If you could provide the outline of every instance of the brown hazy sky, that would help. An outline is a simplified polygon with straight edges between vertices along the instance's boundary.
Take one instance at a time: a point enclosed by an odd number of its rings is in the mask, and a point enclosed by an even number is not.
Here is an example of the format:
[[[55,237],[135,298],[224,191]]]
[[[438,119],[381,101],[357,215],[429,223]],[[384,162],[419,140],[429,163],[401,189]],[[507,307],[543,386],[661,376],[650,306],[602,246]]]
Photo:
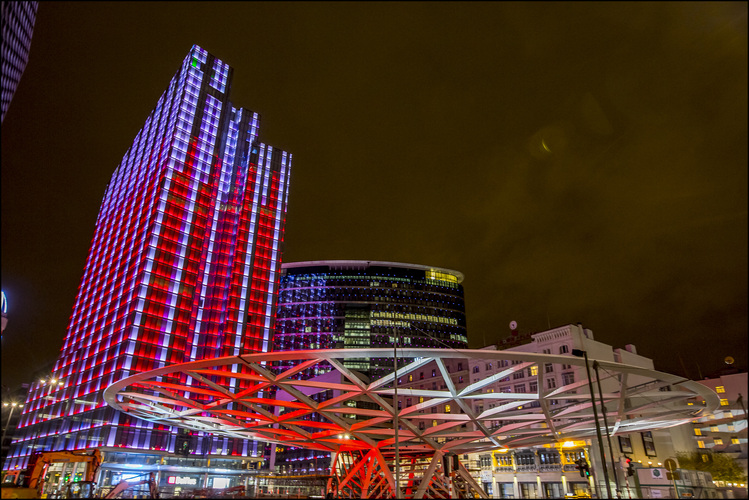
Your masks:
[[[619,347],[632,342],[662,370],[696,378],[719,369],[729,354],[743,370],[747,367],[747,4],[743,2],[420,3],[41,2],[27,68],[2,126],[2,287],[9,299],[9,325],[2,339],[2,383],[12,387],[29,380],[33,371],[55,360],[64,337],[104,190],[114,169],[192,45],[200,45],[235,68],[231,101],[262,114],[261,139],[294,154],[284,260],[364,259],[407,262],[455,269],[463,272],[471,347],[492,343],[509,333],[508,322],[516,320],[524,332],[581,321],[599,340]]]

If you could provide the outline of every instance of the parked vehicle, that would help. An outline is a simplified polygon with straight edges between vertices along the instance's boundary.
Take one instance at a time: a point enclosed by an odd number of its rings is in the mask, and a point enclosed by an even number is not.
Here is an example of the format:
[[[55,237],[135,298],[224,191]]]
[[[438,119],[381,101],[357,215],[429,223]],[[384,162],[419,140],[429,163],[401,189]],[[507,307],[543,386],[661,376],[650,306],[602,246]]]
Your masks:
[[[23,499],[36,498],[42,498],[42,493],[44,486],[44,481],[49,465],[55,463],[86,463],[83,481],[69,483],[62,495],[67,498],[93,498],[95,491],[95,484],[94,479],[101,462],[101,452],[96,448],[92,452],[74,451],[67,450],[36,453],[31,457],[28,467],[22,471],[12,471],[6,476],[6,481],[2,485],[2,499],[19,498]],[[8,476],[13,478],[7,481]]]

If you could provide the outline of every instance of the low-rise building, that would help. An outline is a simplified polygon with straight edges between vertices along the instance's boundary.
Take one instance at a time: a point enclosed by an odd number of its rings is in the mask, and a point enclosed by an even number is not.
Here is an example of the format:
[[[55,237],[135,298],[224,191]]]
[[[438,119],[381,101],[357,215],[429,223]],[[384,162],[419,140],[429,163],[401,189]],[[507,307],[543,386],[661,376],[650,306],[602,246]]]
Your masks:
[[[607,474],[612,495],[619,491],[623,498],[648,498],[660,495],[664,498],[674,495],[674,489],[648,480],[662,472],[665,479],[667,472],[663,465],[679,451],[688,451],[694,444],[693,439],[684,437],[685,426],[606,436],[598,399],[599,389],[595,387],[594,392],[603,434],[606,474],[597,440],[571,441],[464,456],[474,466],[476,478],[493,498],[557,498],[571,495],[604,497],[608,494],[605,479]],[[585,351],[591,361],[591,374],[594,381],[598,379],[592,367],[593,360],[610,361],[654,370],[653,360],[639,355],[634,345],[628,344],[621,350],[595,340],[592,331],[577,324],[564,326],[532,334],[518,334],[514,331],[510,342],[501,343],[509,351],[573,356],[573,350]],[[541,390],[550,391],[588,381],[585,366],[547,364],[532,367],[499,380],[485,392],[534,393],[539,391],[539,380],[544,380]],[[706,498],[716,498],[720,495],[708,474],[685,470],[676,485],[684,491],[699,492]],[[510,361],[491,362],[472,360],[468,366],[470,383],[485,379],[510,365]],[[617,381],[601,369],[601,393],[616,389]],[[589,465],[590,477],[576,465],[581,458]],[[643,390],[668,390],[668,387],[643,387]],[[617,409],[609,406],[607,412],[614,415]],[[565,401],[561,399],[550,403],[563,405]],[[537,369],[545,372],[538,378]],[[480,412],[485,409],[478,406],[474,410]]]
[[[716,392],[720,398],[720,407],[714,412],[695,420],[690,424],[673,430],[672,435],[677,451],[696,451],[701,459],[707,463],[713,461],[716,455],[722,455],[734,459],[743,472],[745,478],[749,473],[747,469],[747,451],[748,447],[747,430],[747,413],[743,395],[747,393],[748,374],[745,372],[720,374],[697,381]],[[719,476],[715,478],[715,483],[726,498],[746,498],[749,494],[746,480],[729,480]],[[691,404],[700,405],[705,403],[697,397]]]

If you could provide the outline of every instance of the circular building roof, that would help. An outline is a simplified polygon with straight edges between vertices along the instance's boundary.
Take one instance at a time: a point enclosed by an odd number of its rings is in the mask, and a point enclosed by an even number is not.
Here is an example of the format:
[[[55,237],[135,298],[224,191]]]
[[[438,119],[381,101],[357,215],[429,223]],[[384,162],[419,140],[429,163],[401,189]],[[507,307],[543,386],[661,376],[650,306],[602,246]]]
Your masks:
[[[457,283],[462,283],[464,276],[461,272],[444,268],[414,264],[382,261],[348,260],[326,260],[324,261],[313,261],[282,263],[282,269],[291,269],[309,267],[326,267],[332,270],[365,270],[374,267],[394,268],[416,270],[430,272],[443,273],[457,278]]]

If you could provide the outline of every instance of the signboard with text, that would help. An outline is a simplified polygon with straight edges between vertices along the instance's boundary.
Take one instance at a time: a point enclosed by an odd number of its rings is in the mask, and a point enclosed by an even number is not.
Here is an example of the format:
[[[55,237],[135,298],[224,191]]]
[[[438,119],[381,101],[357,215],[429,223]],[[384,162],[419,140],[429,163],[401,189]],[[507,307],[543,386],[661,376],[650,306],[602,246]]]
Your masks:
[[[667,486],[671,483],[667,478],[667,470],[664,468],[639,468],[635,470],[639,484],[645,486]]]
[[[167,483],[171,485],[179,485],[196,486],[198,481],[197,478],[186,476],[167,476]]]

